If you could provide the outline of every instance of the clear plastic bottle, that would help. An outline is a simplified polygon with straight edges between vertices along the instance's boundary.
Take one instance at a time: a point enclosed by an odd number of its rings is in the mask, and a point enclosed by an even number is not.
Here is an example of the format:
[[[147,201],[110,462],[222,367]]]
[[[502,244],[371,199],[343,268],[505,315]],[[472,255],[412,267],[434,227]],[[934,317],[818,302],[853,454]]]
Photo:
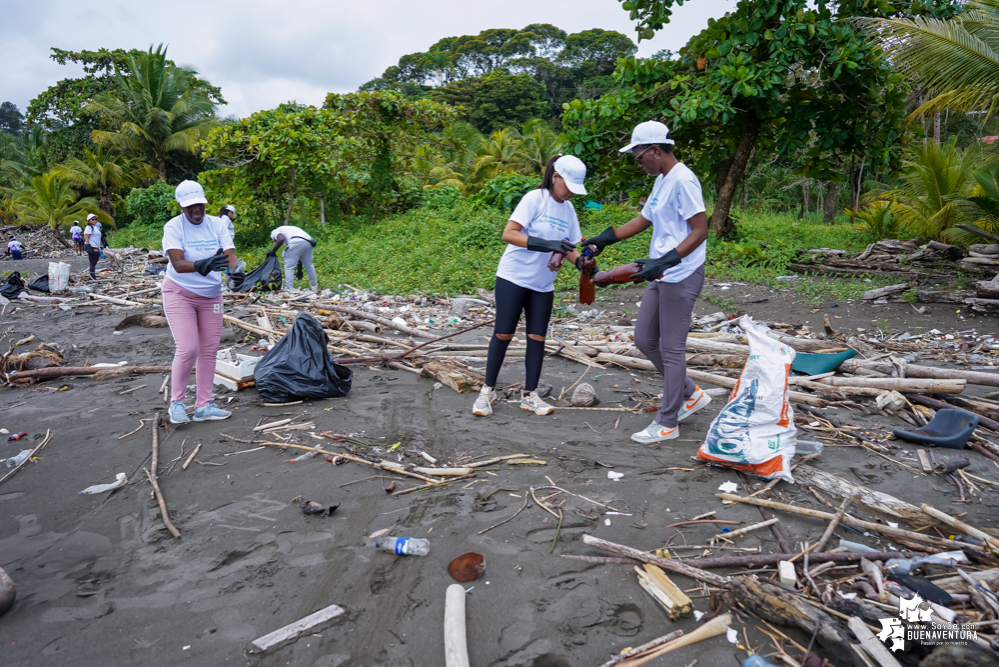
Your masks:
[[[768,661],[763,657],[759,655],[752,655],[743,661],[742,667],[776,667],[774,664]]]
[[[27,459],[31,456],[33,450],[27,449],[28,450],[23,450],[17,455],[13,457],[6,459],[6,467],[10,468],[15,467],[20,465]]]
[[[387,537],[376,542],[375,546],[388,553],[400,555],[409,555],[424,556],[429,553],[430,544],[427,539],[402,537]]]

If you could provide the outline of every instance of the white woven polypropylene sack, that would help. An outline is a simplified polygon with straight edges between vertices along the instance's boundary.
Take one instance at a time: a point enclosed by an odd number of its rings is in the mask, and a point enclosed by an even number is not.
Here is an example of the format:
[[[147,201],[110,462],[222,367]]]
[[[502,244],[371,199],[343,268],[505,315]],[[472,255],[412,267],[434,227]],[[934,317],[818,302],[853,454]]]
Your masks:
[[[70,264],[62,262],[49,262],[48,271],[49,293],[60,293],[66,290],[70,275]]]
[[[795,452],[796,434],[793,412],[788,399],[788,379],[795,354],[794,350],[767,335],[768,329],[754,323],[749,316],[743,316],[739,324],[748,337],[750,354],[737,384],[733,389],[726,405],[712,423],[705,441],[698,450],[697,458],[706,462],[749,472],[768,479],[781,478],[794,483],[790,471],[790,461]]]

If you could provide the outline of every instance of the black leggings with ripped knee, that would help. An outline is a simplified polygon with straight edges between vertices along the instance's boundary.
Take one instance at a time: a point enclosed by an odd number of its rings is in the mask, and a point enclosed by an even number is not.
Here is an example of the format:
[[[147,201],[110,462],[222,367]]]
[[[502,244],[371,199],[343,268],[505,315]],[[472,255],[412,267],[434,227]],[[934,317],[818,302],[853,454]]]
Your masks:
[[[528,335],[545,337],[553,308],[554,292],[540,292],[519,286],[507,280],[497,277],[495,290],[496,314],[494,333],[489,345],[486,374],[486,386],[495,387],[500,369],[503,363],[510,340],[504,340],[495,335],[513,335],[523,311],[526,319],[526,331]],[[525,359],[526,367],[525,391],[534,391],[538,386],[544,354],[544,340],[536,340],[528,337]]]

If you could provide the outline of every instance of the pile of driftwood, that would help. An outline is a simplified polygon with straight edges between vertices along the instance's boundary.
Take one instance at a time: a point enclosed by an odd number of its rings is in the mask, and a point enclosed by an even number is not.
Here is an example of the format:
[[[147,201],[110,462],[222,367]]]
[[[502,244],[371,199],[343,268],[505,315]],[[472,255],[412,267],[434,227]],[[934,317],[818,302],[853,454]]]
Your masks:
[[[999,236],[995,236],[990,244],[978,244],[967,247],[956,246],[934,241],[919,246],[916,240],[901,240],[887,239],[869,245],[866,250],[855,257],[849,257],[846,251],[823,248],[808,251],[808,256],[788,266],[791,270],[800,273],[864,276],[869,275],[897,276],[901,279],[913,281],[929,272],[937,279],[955,276],[954,270],[959,269],[964,273],[986,274],[993,277],[999,270]]]
[[[74,252],[71,240],[58,236],[49,227],[37,228],[18,226],[0,226],[0,237],[4,240],[4,247],[8,238],[13,235],[23,244],[22,253],[26,258],[64,258],[73,256]]]
[[[730,532],[719,532],[718,524],[741,524],[717,517],[718,509],[671,525],[677,531],[665,543],[644,551],[584,534],[583,543],[614,556],[563,554],[562,558],[634,566],[640,584],[675,620],[692,614],[691,598],[666,573],[690,577],[701,585],[702,597],[710,598],[713,616],[736,607],[768,622],[760,630],[774,639],[775,655],[789,665],[823,664],[820,657],[809,664],[808,648],[837,665],[900,665],[892,650],[905,649],[907,665],[923,660],[922,665],[990,664],[999,645],[999,600],[995,593],[999,580],[995,557],[999,552],[999,531],[976,528],[925,503],[917,506],[799,463],[794,474],[830,511],[810,510],[802,502],[786,503],[766,498],[778,481],[752,492],[745,477],[746,496],[720,492],[717,496],[725,505],[742,504],[756,505],[765,521]],[[918,623],[959,624],[966,642],[946,642],[934,657],[932,648],[907,639],[906,630]],[[817,540],[790,546],[780,527],[780,514],[814,518],[826,524]],[[767,527],[774,534],[780,552],[772,553],[737,546],[742,535]],[[690,532],[709,531],[718,535],[695,544],[680,546],[678,525]],[[769,624],[799,628],[813,643],[806,648]],[[853,541],[868,537],[895,542],[899,547],[871,548]],[[834,547],[831,539],[849,529],[855,534]],[[904,601],[913,610],[908,618],[901,612]],[[885,632],[896,624],[901,632]],[[733,572],[727,575],[715,572],[727,569]],[[822,493],[839,502],[833,505]],[[720,550],[732,555],[711,555]]]

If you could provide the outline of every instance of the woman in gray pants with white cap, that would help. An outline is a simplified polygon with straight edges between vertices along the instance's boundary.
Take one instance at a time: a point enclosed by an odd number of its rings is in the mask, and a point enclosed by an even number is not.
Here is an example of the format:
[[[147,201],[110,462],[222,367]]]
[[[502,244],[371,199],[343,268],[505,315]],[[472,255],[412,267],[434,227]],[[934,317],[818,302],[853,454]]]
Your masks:
[[[314,291],[318,290],[317,276],[313,263],[313,249],[316,243],[310,235],[300,228],[290,225],[283,225],[271,231],[271,237],[274,242],[274,246],[267,254],[275,257],[278,249],[283,245],[287,246],[284,254],[285,290],[294,291],[294,274],[297,264],[301,262],[308,276],[311,287]]]
[[[679,437],[678,423],[709,403],[710,397],[686,377],[685,346],[694,304],[703,284],[708,225],[699,181],[690,169],[676,159],[673,153],[674,142],[665,124],[648,120],[634,128],[631,142],[619,151],[632,153],[645,172],[658,177],[640,215],[617,229],[609,227],[598,236],[581,242],[582,246],[595,246],[598,252],[608,245],[635,236],[651,226],[653,230],[649,258],[638,260],[643,269],[632,277],[650,281],[643,295],[635,329],[635,344],[663,375],[663,399],[658,415],[648,427],[631,436],[634,441],[649,444]]]

